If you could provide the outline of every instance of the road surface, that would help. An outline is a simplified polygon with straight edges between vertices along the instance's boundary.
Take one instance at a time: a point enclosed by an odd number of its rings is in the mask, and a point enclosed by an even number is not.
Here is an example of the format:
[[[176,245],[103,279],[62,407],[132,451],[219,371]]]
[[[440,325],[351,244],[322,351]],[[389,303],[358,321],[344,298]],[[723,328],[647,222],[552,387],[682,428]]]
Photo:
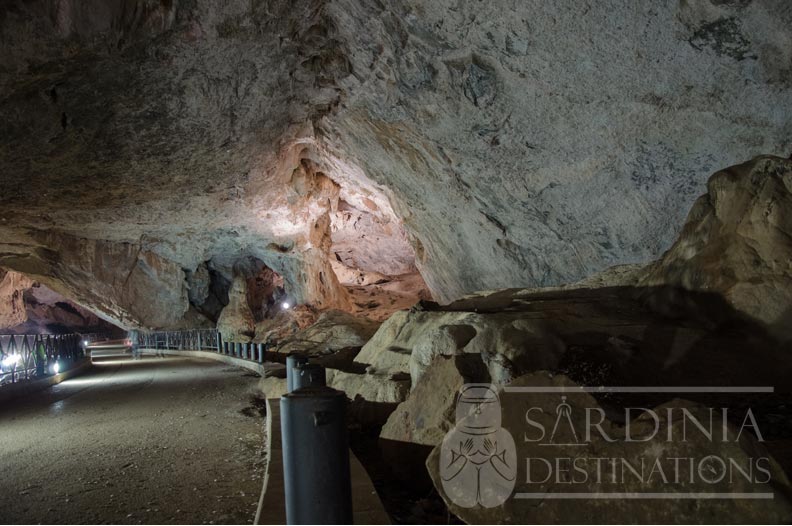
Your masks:
[[[0,407],[0,522],[5,523],[251,523],[255,514],[265,462],[263,408],[254,397],[258,378],[252,373],[216,362],[176,357],[145,357],[136,361],[127,354],[96,352],[92,371],[22,399],[11,400]]]

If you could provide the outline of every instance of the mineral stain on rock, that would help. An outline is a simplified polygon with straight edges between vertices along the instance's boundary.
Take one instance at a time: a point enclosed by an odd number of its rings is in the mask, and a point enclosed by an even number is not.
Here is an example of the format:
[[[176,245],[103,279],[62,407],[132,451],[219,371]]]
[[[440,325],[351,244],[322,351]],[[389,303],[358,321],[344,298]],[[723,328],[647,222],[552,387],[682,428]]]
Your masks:
[[[696,29],[693,35],[689,40],[690,44],[697,50],[708,48],[720,55],[727,56],[739,61],[747,59],[756,59],[757,57],[752,50],[750,41],[741,33],[739,22],[734,18],[722,18],[715,21],[706,23]]]

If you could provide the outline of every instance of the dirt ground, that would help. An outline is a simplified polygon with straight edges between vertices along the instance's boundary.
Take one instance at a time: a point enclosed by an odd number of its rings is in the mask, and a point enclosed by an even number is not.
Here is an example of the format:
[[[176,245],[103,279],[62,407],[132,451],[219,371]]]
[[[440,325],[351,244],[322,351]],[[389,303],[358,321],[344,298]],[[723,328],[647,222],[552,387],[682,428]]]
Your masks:
[[[193,523],[198,524],[253,523],[265,467],[263,410],[255,399],[256,375],[244,370],[209,361],[170,357],[144,357],[136,362],[128,355],[97,357],[92,371],[24,399],[13,400],[0,407],[0,523]]]

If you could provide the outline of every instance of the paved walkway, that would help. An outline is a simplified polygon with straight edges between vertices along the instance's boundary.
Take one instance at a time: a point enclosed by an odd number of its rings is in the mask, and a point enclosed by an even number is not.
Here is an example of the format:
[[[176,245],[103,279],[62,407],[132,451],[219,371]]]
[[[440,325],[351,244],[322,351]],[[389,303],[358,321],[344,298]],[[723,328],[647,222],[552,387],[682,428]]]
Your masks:
[[[259,379],[246,370],[215,362],[183,357],[130,359],[129,355],[99,357],[90,371],[51,388],[0,405],[0,523],[253,523],[264,472],[265,419],[254,401]]]
[[[268,400],[267,412],[268,416],[267,424],[268,430],[266,435],[270,438],[267,473],[268,481],[261,508],[259,524],[286,524],[280,421],[280,406],[278,398]],[[353,507],[353,519],[356,524],[390,524],[390,520],[369,476],[362,464],[350,450],[350,470],[352,485]],[[180,351],[166,350],[165,353],[170,356],[187,356],[221,361],[229,364],[248,368],[263,375],[278,370],[280,374],[285,374],[282,364],[268,362],[261,364],[211,352],[184,350]],[[144,352],[149,353],[156,352],[145,348]]]

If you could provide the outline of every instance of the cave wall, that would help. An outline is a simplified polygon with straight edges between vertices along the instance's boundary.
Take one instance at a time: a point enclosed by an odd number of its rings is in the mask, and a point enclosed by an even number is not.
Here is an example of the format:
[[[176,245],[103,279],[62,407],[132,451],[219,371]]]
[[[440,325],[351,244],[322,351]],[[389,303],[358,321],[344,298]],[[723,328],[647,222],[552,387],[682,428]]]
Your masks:
[[[572,281],[613,264],[654,260],[670,245],[711,171],[763,153],[788,155],[792,133],[792,6],[783,0],[646,2],[436,1],[371,2],[352,0],[186,2],[33,0],[0,6],[0,134],[0,266],[28,273],[123,326],[168,327],[202,324],[219,314],[221,290],[210,309],[190,300],[191,278],[208,264],[230,285],[236,262],[252,256],[282,276],[289,295],[322,308],[349,308],[349,298],[332,271],[333,220],[341,200],[365,211],[367,201],[376,205],[379,221],[401,231],[434,298],[444,302],[475,290],[511,286],[541,286]]]
[[[0,270],[0,333],[9,334],[37,334],[41,333],[56,334],[74,332],[105,332],[112,331],[114,327],[93,313],[45,286],[19,273]]]
[[[326,136],[341,150],[352,154],[371,178],[391,188],[398,214],[417,241],[420,269],[435,298],[447,301],[473,290],[518,286],[547,286],[573,281],[612,265],[651,261],[667,249],[676,237],[693,202],[704,191],[708,174],[766,152],[787,157],[792,149],[792,10],[790,2],[691,0],[668,2],[495,1],[491,2],[411,1],[394,3],[336,2],[328,9],[339,28],[344,28],[350,86],[338,112],[322,121]]]

